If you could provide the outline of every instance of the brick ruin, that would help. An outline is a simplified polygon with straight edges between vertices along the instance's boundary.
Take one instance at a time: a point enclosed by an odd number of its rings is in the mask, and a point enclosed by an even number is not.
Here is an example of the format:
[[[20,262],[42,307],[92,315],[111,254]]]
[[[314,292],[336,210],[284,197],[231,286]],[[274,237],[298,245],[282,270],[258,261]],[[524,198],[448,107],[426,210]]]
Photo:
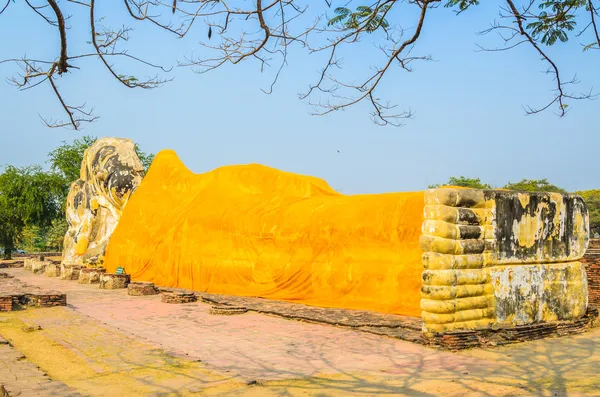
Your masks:
[[[10,311],[22,309],[29,307],[38,307],[42,308],[60,306],[67,306],[67,295],[56,291],[49,291],[25,284],[18,279],[6,273],[0,273],[0,311]]]
[[[600,239],[591,239],[586,253],[581,261],[586,267],[588,282],[588,304],[591,306],[600,306]]]

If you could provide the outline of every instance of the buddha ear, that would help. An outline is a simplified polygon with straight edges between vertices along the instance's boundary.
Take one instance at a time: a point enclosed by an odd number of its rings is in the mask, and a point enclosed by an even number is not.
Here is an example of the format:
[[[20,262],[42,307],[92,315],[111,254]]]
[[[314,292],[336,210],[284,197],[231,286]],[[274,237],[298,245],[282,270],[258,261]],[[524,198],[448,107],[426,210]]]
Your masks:
[[[107,171],[103,170],[105,171],[98,171],[96,174],[96,179],[99,181],[105,181],[108,175]]]

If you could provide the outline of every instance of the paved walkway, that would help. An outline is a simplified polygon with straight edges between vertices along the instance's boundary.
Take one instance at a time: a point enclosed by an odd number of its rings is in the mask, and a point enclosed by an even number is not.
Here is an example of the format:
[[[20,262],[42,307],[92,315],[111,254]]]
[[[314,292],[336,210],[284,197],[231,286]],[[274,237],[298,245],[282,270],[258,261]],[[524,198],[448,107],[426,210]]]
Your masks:
[[[87,395],[118,395],[119,387],[146,387],[141,395],[152,390],[182,394],[200,391],[225,395],[321,395],[399,395],[431,396],[436,395],[509,396],[524,395],[557,396],[596,395],[600,387],[600,353],[600,328],[576,337],[550,339],[488,350],[474,350],[458,353],[441,352],[405,341],[330,326],[304,323],[253,313],[231,316],[209,315],[210,305],[202,303],[177,305],[160,303],[160,296],[129,297],[125,290],[100,290],[94,285],[81,285],[74,282],[32,274],[21,269],[8,269],[10,273],[30,284],[67,292],[69,307],[14,312],[6,317],[13,321],[25,321],[42,327],[39,343],[54,343],[73,355],[72,362],[81,363],[83,376],[73,376],[56,370],[57,378]],[[0,321],[0,332],[14,338],[16,346],[45,370],[59,361],[39,358],[34,341],[28,344],[15,327],[7,330]],[[114,374],[125,370],[141,374],[125,382]],[[113,394],[97,389],[111,381]],[[167,367],[168,379],[163,379],[155,372]],[[256,381],[260,386],[245,386]],[[112,381],[105,376],[110,371]]]
[[[29,396],[48,395],[52,395],[68,397],[82,396],[61,382],[51,379],[35,365],[28,361],[22,353],[10,346],[4,338],[0,335],[0,396],[4,396],[4,393],[10,396],[19,396],[24,397]]]

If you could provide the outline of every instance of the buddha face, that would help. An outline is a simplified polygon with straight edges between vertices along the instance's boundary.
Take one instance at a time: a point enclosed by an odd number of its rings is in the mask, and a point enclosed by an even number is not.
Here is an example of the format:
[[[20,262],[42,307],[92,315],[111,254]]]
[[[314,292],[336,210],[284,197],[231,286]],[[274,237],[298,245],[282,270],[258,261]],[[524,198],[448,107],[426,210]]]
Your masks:
[[[111,204],[120,209],[122,208],[135,188],[140,184],[144,174],[143,165],[135,153],[134,144],[130,141],[123,141],[116,145],[106,145],[99,148],[91,160],[91,164],[88,164],[90,173],[95,181],[95,185],[101,195],[106,197]]]

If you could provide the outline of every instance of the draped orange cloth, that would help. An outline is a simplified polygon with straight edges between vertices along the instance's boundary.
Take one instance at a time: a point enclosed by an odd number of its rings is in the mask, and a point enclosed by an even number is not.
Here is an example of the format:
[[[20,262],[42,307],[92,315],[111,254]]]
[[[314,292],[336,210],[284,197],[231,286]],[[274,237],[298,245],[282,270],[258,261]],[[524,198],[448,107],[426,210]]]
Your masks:
[[[105,259],[106,271],[114,273],[117,267],[123,267],[136,281],[151,281],[158,285],[184,288],[214,293],[260,297],[297,302],[315,306],[360,309],[419,316],[421,311],[419,307],[422,265],[419,244],[424,204],[424,192],[345,196],[335,191],[324,180],[281,171],[257,164],[228,166],[202,174],[195,174],[188,170],[173,151],[167,150],[157,154],[145,178],[130,199],[110,240]]]

